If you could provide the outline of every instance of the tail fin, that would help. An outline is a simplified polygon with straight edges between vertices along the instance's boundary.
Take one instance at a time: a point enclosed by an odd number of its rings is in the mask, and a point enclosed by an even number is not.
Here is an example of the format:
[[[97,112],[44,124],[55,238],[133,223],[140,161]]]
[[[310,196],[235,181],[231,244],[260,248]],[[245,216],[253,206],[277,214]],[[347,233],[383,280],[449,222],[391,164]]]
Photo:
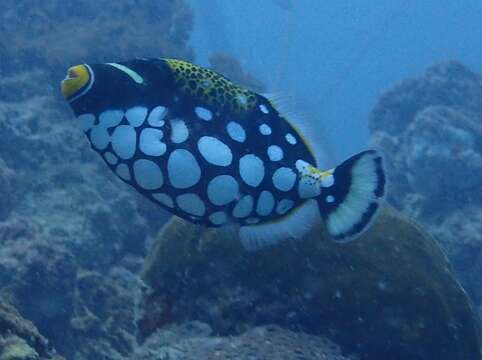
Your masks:
[[[317,199],[320,212],[325,222],[328,232],[336,242],[347,242],[354,239],[366,230],[376,214],[379,207],[379,202],[384,195],[386,181],[381,157],[374,149],[360,153],[350,158],[334,169],[333,176],[335,180],[331,186],[323,189],[320,195]]]

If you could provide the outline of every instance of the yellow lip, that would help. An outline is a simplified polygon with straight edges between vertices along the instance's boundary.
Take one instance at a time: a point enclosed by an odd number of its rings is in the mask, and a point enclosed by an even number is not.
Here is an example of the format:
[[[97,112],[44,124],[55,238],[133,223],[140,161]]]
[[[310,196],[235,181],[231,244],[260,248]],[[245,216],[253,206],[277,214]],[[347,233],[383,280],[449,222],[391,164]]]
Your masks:
[[[89,83],[90,79],[90,73],[85,65],[78,65],[68,69],[67,75],[65,79],[61,83],[61,92],[65,99],[70,99],[77,94]]]

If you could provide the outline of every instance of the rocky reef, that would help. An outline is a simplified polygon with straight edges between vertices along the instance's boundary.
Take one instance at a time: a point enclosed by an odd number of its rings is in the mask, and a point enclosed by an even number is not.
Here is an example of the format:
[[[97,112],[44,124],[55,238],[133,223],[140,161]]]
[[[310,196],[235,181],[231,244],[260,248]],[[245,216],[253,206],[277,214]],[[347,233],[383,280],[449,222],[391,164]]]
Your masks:
[[[96,62],[117,61],[139,57],[154,57],[167,56],[188,59],[192,58],[192,52],[186,45],[192,26],[192,12],[184,0],[166,0],[162,1],[138,0],[134,1],[126,0],[117,1],[101,0],[81,0],[74,2],[67,2],[60,0],[50,0],[33,4],[28,0],[5,0],[1,3],[4,10],[0,14],[0,55],[2,59],[2,69],[4,73],[16,73],[42,67],[55,76],[60,77],[64,75],[66,66],[74,65],[80,62]]]
[[[270,359],[283,360],[298,360],[302,359],[317,360],[357,360],[352,356],[344,356],[338,346],[325,338],[298,333],[275,326],[254,327],[241,335],[228,337],[210,336],[212,329],[206,324],[195,322],[190,322],[179,326],[168,326],[154,334],[140,347],[133,354],[132,360],[145,360],[158,359],[181,360],[244,360],[253,359],[266,360]]]
[[[191,58],[192,54],[187,42],[192,23],[192,15],[184,0],[171,0],[159,2],[122,0],[113,2],[85,0],[73,3],[58,1],[38,2],[5,0],[0,13],[0,135],[0,190],[3,198],[0,204],[0,301],[5,303],[34,324],[39,334],[49,340],[49,346],[70,360],[99,359],[124,359],[132,352],[135,342],[135,304],[139,283],[136,273],[140,270],[147,242],[156,234],[168,216],[159,208],[143,199],[115,178],[91,149],[59,92],[58,86],[68,67],[76,63],[126,59],[138,56],[165,56]],[[12,331],[12,336],[0,340],[0,360],[49,358],[46,348],[31,343],[30,338]],[[15,357],[9,349],[25,348],[23,341],[31,348],[24,357]]]
[[[328,337],[341,346],[343,350],[356,354],[361,359],[468,359],[478,359],[481,344],[477,318],[464,291],[453,275],[450,265],[435,241],[425,232],[387,205],[382,214],[373,226],[359,241],[341,245],[331,242],[319,223],[301,242],[289,242],[255,253],[246,252],[240,246],[238,239],[229,232],[202,228],[175,218],[164,227],[148,257],[143,277],[152,290],[146,292],[142,306],[144,313],[139,322],[139,329],[145,337],[164,325],[196,319],[208,324],[216,334],[227,335],[241,334],[255,326],[275,324],[289,330]]]
[[[449,62],[431,67],[420,77],[403,81],[386,92],[380,99],[371,116],[370,124],[374,145],[382,150],[386,156],[390,183],[389,201],[406,214],[419,222],[441,243],[463,284],[475,302],[482,309],[482,230],[482,77],[458,62]]]
[[[47,339],[40,334],[33,323],[23,318],[14,307],[8,304],[0,301],[0,360],[64,360],[64,358],[56,354],[49,346]]]

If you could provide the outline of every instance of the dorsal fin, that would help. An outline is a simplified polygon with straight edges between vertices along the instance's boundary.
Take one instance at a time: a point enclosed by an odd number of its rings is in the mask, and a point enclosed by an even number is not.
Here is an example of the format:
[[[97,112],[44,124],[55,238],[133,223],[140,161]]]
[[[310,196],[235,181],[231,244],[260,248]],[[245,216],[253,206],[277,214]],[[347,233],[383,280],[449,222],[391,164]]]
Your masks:
[[[268,99],[272,106],[276,108],[282,118],[284,118],[293,128],[301,138],[311,154],[316,160],[317,164],[312,164],[322,168],[327,163],[326,158],[326,152],[321,145],[323,142],[320,135],[321,131],[315,131],[314,122],[307,119],[309,117],[303,114],[303,111],[298,110],[294,96],[287,95],[279,93],[267,93],[262,95]]]

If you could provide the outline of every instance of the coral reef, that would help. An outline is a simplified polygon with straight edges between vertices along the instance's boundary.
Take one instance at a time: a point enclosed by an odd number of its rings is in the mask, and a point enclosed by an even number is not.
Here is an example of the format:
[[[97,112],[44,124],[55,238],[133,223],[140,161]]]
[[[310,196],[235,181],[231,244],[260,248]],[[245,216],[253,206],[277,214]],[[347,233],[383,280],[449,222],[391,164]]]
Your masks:
[[[298,360],[302,359],[317,360],[355,360],[355,357],[343,356],[338,346],[325,338],[289,331],[276,326],[255,327],[238,336],[232,337],[221,337],[209,336],[210,328],[206,324],[194,322],[165,328],[155,334],[141,347],[136,350],[132,358],[136,360],[160,359],[179,360],[245,360],[249,359],[268,360],[272,359],[281,360]]]
[[[192,12],[183,0],[168,0],[160,2],[145,0],[130,1],[126,0],[112,2],[108,0],[83,0],[72,2],[57,0],[32,4],[29,0],[3,0],[2,5],[5,10],[0,13],[0,53],[4,73],[30,70],[34,68],[44,68],[58,76],[64,75],[66,65],[74,65],[80,62],[101,62],[142,57],[156,57],[168,55],[172,57],[192,58],[192,52],[186,45],[192,26]]]
[[[19,314],[17,310],[10,305],[0,300],[0,360],[63,360],[64,358],[56,354],[54,350],[50,349],[46,338],[42,336],[31,322],[25,319]]]
[[[478,354],[480,347],[478,323],[465,293],[453,275],[448,261],[433,239],[418,227],[387,206],[375,224],[359,241],[341,245],[330,242],[320,223],[300,242],[289,242],[255,253],[248,253],[242,250],[237,239],[228,232],[203,228],[175,219],[166,225],[157,240],[144,269],[143,277],[152,290],[146,294],[148,323],[161,325],[195,319],[209,324],[217,334],[239,334],[256,325],[274,324],[291,329],[329,336],[346,350],[353,351],[362,359],[384,358],[397,359],[469,359]],[[141,320],[140,329],[146,337],[153,329],[144,326]]]
[[[482,131],[480,119],[482,112],[482,76],[476,74],[460,63],[450,62],[431,67],[420,77],[404,81],[385,93],[373,111],[370,122],[374,145],[386,154],[390,187],[390,202],[406,214],[416,219],[441,243],[453,264],[462,282],[476,303],[482,304],[482,283],[479,278],[482,271],[482,158]]]
[[[155,206],[144,202],[110,175],[103,164],[92,154],[80,130],[58,106],[55,100],[45,95],[32,96],[18,91],[16,98],[0,103],[0,130],[3,140],[0,146],[1,180],[7,186],[2,189],[3,198],[0,225],[0,296],[16,307],[22,315],[32,321],[60,352],[70,359],[100,358],[99,352],[106,353],[99,344],[108,343],[112,354],[104,358],[113,359],[116,352],[121,352],[120,360],[130,351],[128,342],[118,338],[124,332],[133,333],[134,313],[133,308],[135,292],[122,282],[130,279],[139,268],[140,260],[145,251],[144,243],[150,232],[154,234],[166,218]],[[23,81],[27,78],[40,85],[46,81],[46,74],[38,71],[4,81],[14,88],[22,88]],[[95,333],[80,330],[78,324],[89,309],[99,318],[99,328]],[[98,315],[101,309],[87,300],[88,290],[104,292],[107,305],[102,316]],[[89,289],[85,284],[85,268],[102,280],[90,284],[100,287]],[[125,271],[112,277],[112,271],[123,264]],[[83,358],[81,353],[91,353]],[[151,213],[158,213],[155,219]]]

